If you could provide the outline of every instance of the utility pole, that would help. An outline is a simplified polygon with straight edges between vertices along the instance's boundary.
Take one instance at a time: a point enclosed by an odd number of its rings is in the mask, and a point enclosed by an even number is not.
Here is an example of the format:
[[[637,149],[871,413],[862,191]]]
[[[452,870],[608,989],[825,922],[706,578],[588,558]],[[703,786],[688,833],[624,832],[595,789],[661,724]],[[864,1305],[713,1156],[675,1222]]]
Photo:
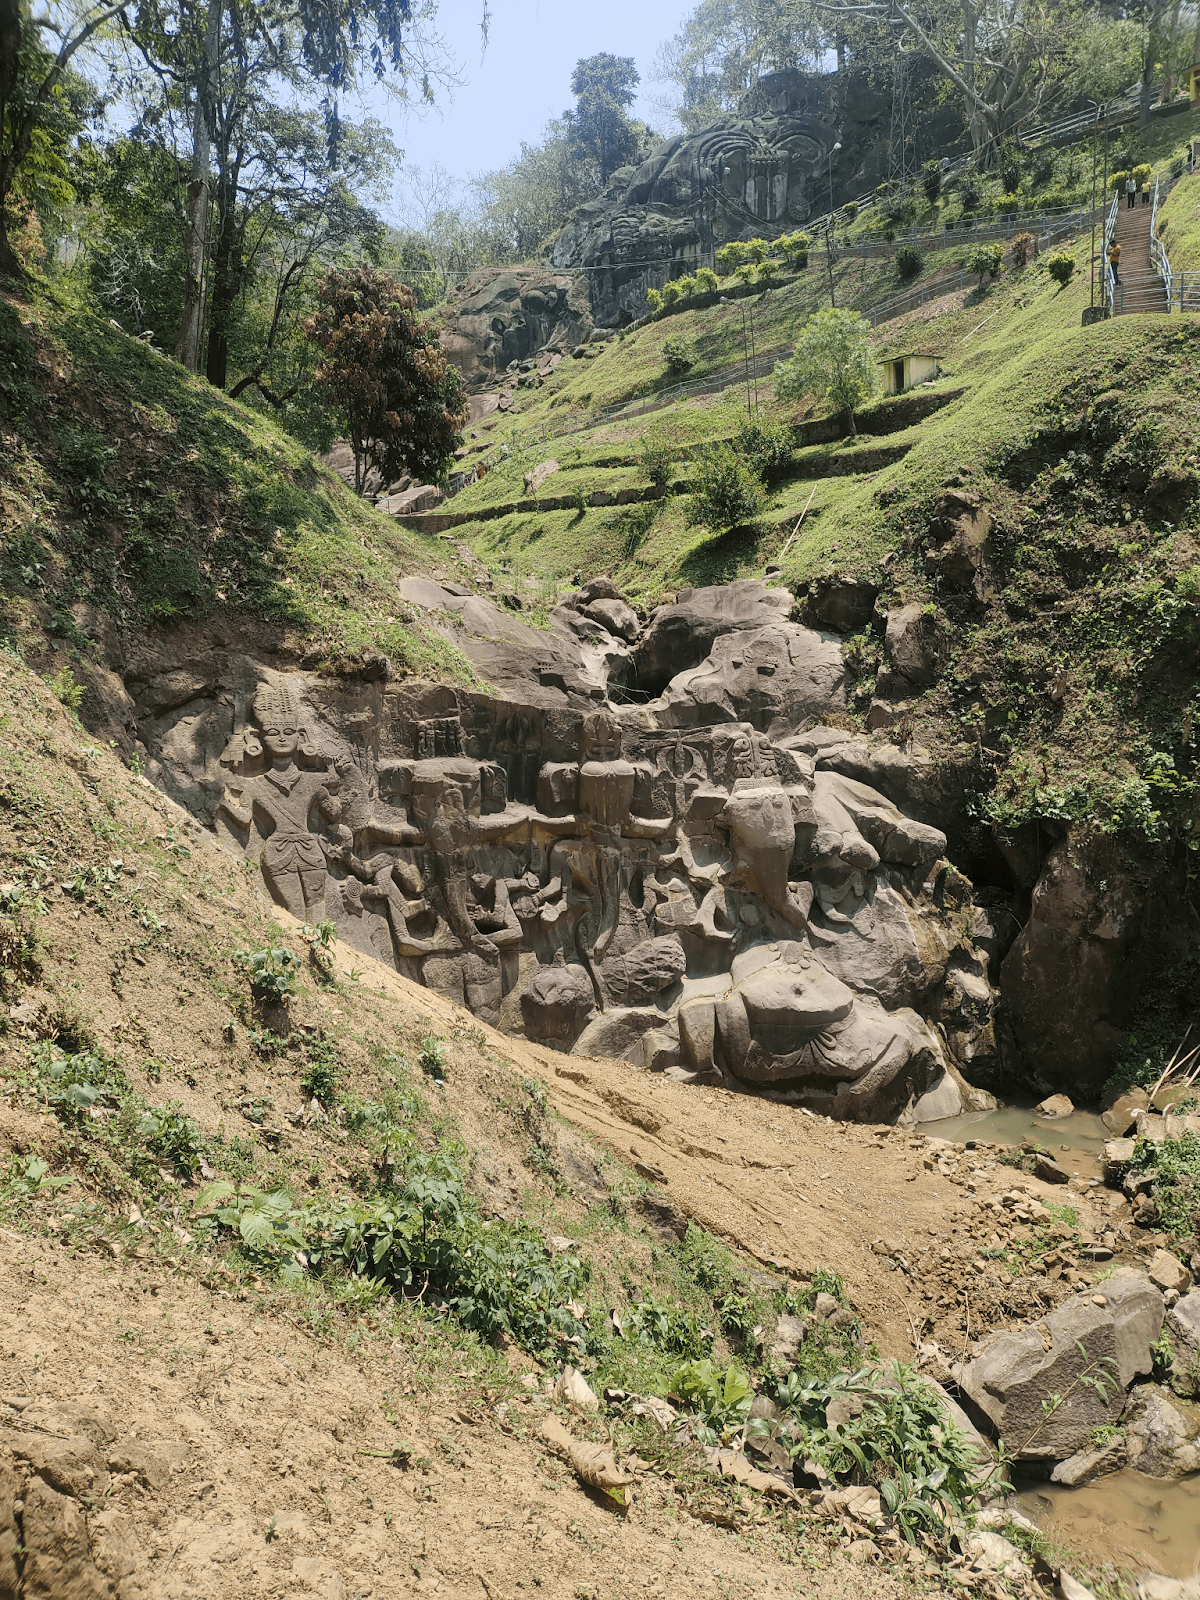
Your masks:
[[[833,240],[834,218],[832,179],[832,160],[834,155],[842,149],[840,141],[835,143],[829,151],[827,164],[829,195],[829,209],[828,226],[826,231],[827,261],[831,301],[831,308],[836,308],[833,269]]]

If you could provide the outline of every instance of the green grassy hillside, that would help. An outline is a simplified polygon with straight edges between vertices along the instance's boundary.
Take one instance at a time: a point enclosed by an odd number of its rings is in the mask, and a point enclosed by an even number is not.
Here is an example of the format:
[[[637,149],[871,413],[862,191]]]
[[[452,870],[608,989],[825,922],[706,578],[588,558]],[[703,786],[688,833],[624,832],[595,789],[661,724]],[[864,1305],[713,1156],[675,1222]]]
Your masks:
[[[0,551],[0,626],[36,652],[43,629],[75,649],[88,648],[82,607],[101,613],[120,628],[203,621],[219,614],[271,647],[333,671],[351,671],[369,653],[386,651],[397,670],[470,681],[469,663],[418,623],[395,596],[398,575],[446,569],[445,547],[399,527],[364,503],[289,435],[90,313],[44,295],[29,301],[0,299],[0,401],[4,407],[0,494],[6,536]]]

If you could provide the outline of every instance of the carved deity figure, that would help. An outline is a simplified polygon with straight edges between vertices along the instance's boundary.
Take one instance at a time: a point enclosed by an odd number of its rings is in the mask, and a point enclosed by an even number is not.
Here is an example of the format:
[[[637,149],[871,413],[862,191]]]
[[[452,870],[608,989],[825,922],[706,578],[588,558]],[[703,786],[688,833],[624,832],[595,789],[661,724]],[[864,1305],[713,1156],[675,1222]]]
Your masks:
[[[851,988],[827,971],[806,945],[792,940],[753,947],[735,958],[730,972],[731,986],[725,996],[685,1004],[680,1013],[681,1040],[694,1071],[719,1075],[719,1065],[743,1083],[797,1088],[804,1093],[805,1102],[847,1117],[885,1097],[887,1089],[918,1055],[935,1062],[940,1054],[928,1028],[913,1011],[888,1012],[864,1004]]]
[[[554,848],[565,856],[569,868],[572,900],[585,903],[585,910],[576,927],[576,940],[580,954],[591,973],[602,1005],[605,995],[599,969],[619,924],[624,883],[623,837],[663,839],[675,828],[675,818],[642,818],[631,812],[637,772],[622,756],[622,731],[620,721],[610,713],[597,713],[584,719],[581,727],[577,812],[573,817],[538,822],[574,836]]]
[[[218,807],[241,829],[258,829],[263,841],[257,856],[266,882],[274,897],[295,917],[312,922],[324,917],[326,858],[321,840],[309,829],[309,813],[314,807],[330,821],[337,815],[340,778],[328,772],[329,760],[308,742],[300,700],[287,685],[263,683],[254,697],[252,716],[260,733],[243,737],[244,757],[253,759],[265,753],[271,763],[265,773],[243,780],[230,778]],[[320,766],[304,768],[297,763],[297,755]]]

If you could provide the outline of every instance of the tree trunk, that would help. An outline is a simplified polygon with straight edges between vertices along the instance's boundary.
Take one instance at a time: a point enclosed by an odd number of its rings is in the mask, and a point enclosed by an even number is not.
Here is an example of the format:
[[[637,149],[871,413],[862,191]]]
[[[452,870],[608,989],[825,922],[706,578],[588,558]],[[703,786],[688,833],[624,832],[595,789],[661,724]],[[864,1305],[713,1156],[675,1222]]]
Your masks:
[[[206,375],[209,383],[223,391],[226,385],[228,362],[228,331],[241,277],[236,222],[236,179],[227,175],[218,185],[218,222],[217,241],[213,264],[212,291],[210,304]]]
[[[0,200],[0,278],[20,280],[25,277],[24,269],[12,249],[7,233],[6,194]]]
[[[190,371],[196,371],[199,363],[204,307],[203,282],[208,212],[210,165],[210,120],[212,115],[223,0],[209,0],[204,54],[196,82],[191,177],[188,187],[188,204],[185,228],[185,279],[183,312],[175,353],[176,359]]]

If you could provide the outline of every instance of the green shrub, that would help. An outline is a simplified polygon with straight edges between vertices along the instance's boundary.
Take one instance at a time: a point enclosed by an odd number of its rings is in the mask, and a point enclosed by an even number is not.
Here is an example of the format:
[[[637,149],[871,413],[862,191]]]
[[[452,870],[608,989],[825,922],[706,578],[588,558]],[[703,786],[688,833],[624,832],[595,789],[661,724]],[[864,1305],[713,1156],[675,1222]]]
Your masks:
[[[571,1251],[550,1258],[541,1237],[529,1225],[482,1219],[452,1153],[441,1148],[430,1154],[408,1150],[397,1192],[372,1202],[313,1203],[297,1207],[286,1190],[258,1191],[223,1182],[210,1185],[197,1198],[198,1232],[228,1230],[256,1266],[277,1268],[285,1278],[298,1279],[297,1251],[313,1273],[346,1272],[362,1283],[378,1282],[382,1292],[442,1299],[460,1324],[489,1341],[503,1331],[525,1350],[542,1351],[585,1333],[568,1304],[587,1282],[587,1265]]]
[[[672,1395],[695,1408],[703,1422],[703,1427],[696,1426],[697,1437],[704,1443],[715,1443],[721,1439],[727,1439],[745,1424],[754,1396],[753,1388],[745,1373],[732,1364],[723,1373],[715,1370],[709,1358],[688,1362],[677,1371],[672,1381]]]
[[[681,296],[680,284],[676,279],[666,282],[661,292],[664,305],[669,307],[677,303]]]
[[[735,275],[739,282],[746,284],[753,282],[759,272],[753,262],[744,261],[736,267]]]
[[[777,270],[777,262],[768,259],[759,264],[757,270],[757,276],[759,281],[768,282],[773,279]]]
[[[639,465],[643,474],[660,495],[665,494],[671,479],[671,471],[675,457],[675,448],[663,431],[656,430],[643,436],[639,453]]]
[[[646,297],[648,310],[652,316],[658,315],[663,309],[664,303],[662,293],[657,289],[649,288]]]
[[[661,353],[669,372],[674,375],[680,376],[690,370],[694,363],[692,352],[682,340],[667,339],[663,344]]]
[[[696,271],[695,278],[698,291],[702,293],[709,293],[715,291],[718,287],[718,279],[716,273],[708,267],[701,267]]]
[[[760,480],[768,484],[775,482],[787,471],[793,456],[793,438],[789,429],[779,423],[742,420],[734,442],[736,448]]]
[[[1036,257],[1037,249],[1037,243],[1036,236],[1029,232],[1023,232],[1013,237],[1010,243],[1010,254],[1012,265],[1016,268],[1024,268],[1030,260]]]
[[[759,236],[748,241],[745,246],[745,259],[757,266],[762,264],[768,256],[769,248],[767,241]]]
[[[728,444],[720,444],[704,450],[696,461],[691,498],[686,517],[689,526],[703,525],[720,532],[756,523],[765,507],[765,496],[761,482],[740,453]]]
[[[722,276],[730,276],[746,259],[746,246],[739,241],[732,241],[722,247],[716,254],[716,266]]]
[[[901,280],[906,280],[916,277],[921,271],[924,264],[924,258],[920,250],[911,245],[903,245],[897,249],[895,256],[895,263],[898,276]]]
[[[781,236],[777,243],[777,248],[793,268],[798,270],[807,267],[813,238],[807,233],[800,230],[787,235]]]
[[[1186,1131],[1179,1139],[1165,1139],[1157,1144],[1147,1139],[1137,1139],[1131,1166],[1132,1170],[1154,1172],[1153,1196],[1164,1229],[1175,1238],[1191,1237],[1200,1227],[1200,1137]]]
[[[848,201],[842,208],[842,212],[848,223],[853,221],[858,217],[858,204],[854,201]]]
[[[1130,170],[1121,170],[1110,173],[1109,182],[1109,187],[1110,191],[1118,193],[1123,193],[1125,184],[1130,175]]]
[[[1076,264],[1073,256],[1066,252],[1055,252],[1045,257],[1045,268],[1052,279],[1064,288],[1073,276]]]
[[[1140,188],[1148,182],[1152,174],[1153,169],[1151,163],[1140,163],[1132,168],[1132,174],[1136,182]]]
[[[282,1002],[295,993],[297,978],[301,968],[300,959],[287,947],[280,946],[256,951],[236,950],[232,958],[234,965],[247,973],[254,995],[261,1000],[273,1003]]]
[[[990,275],[993,280],[997,278],[1003,267],[1003,245],[998,240],[979,244],[971,251],[964,264],[965,271],[978,274],[981,286],[985,276]]]
[[[685,299],[690,298],[695,294],[697,286],[696,276],[686,275],[674,281],[681,297]]]
[[[921,186],[928,202],[931,206],[937,201],[941,193],[942,185],[942,171],[940,159],[933,159],[925,163],[922,169],[921,180]]]
[[[983,195],[978,180],[973,177],[964,177],[959,187],[960,204],[964,213],[974,212],[979,206]]]
[[[896,1362],[886,1371],[864,1369],[813,1382],[793,1372],[777,1391],[776,1402],[798,1427],[798,1436],[788,1448],[794,1457],[815,1459],[832,1477],[877,1484],[887,1510],[910,1545],[923,1535],[948,1537],[952,1520],[968,1514],[977,1504],[978,1494],[972,1474],[978,1464],[970,1443],[947,1415],[936,1392],[924,1382],[914,1368]],[[831,1427],[825,1419],[830,1401],[848,1399],[862,1406],[861,1414]],[[754,1433],[766,1433],[770,1426],[750,1424]]]

